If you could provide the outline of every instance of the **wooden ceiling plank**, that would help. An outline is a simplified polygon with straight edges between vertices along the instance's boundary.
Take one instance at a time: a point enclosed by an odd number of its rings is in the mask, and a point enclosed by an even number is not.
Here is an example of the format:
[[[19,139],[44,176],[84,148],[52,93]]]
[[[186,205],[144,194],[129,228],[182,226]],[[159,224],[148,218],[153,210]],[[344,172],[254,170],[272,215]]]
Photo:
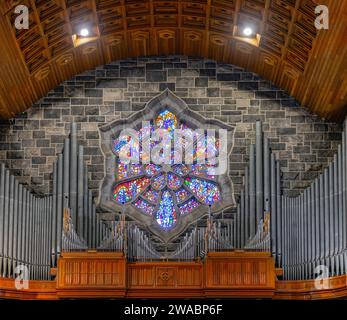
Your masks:
[[[0,49],[0,69],[4,78],[5,91],[0,91],[0,99],[8,111],[0,111],[0,117],[6,117],[22,111],[29,107],[46,92],[53,88],[68,77],[94,67],[101,63],[109,63],[115,56],[123,58],[141,53],[148,55],[165,54],[168,50],[168,44],[161,46],[159,32],[167,30],[174,35],[175,52],[187,55],[194,54],[207,58],[212,58],[229,63],[238,64],[253,72],[257,72],[276,84],[284,84],[290,93],[305,106],[320,115],[332,119],[337,119],[346,113],[347,100],[346,91],[343,85],[347,67],[345,46],[347,27],[341,26],[336,30],[336,18],[346,22],[347,12],[347,1],[321,0],[320,3],[330,6],[331,25],[328,31],[319,31],[316,37],[311,27],[304,28],[313,16],[308,11],[313,5],[302,7],[306,0],[276,2],[272,0],[259,1],[243,0],[170,1],[166,1],[170,8],[166,13],[162,6],[158,14],[154,9],[159,1],[127,2],[123,0],[88,0],[66,8],[66,0],[56,0],[57,10],[49,6],[39,6],[35,0],[29,0],[33,11],[33,17],[38,32],[16,32],[9,19],[10,11],[0,23],[1,40],[9,45]],[[245,15],[258,20],[262,39],[259,47],[248,44],[244,40],[236,40],[233,33]],[[72,47],[73,23],[77,25],[92,17],[99,38],[76,48]],[[57,47],[49,46],[49,38],[63,32],[67,34]],[[264,51],[270,59],[276,62],[270,71],[263,67]],[[43,41],[42,49],[30,53],[38,38]],[[65,54],[69,61],[67,65],[61,68],[56,64]],[[44,26],[40,20],[42,15],[47,17]],[[103,35],[100,29],[106,25],[108,29]],[[157,19],[163,13],[168,21]],[[48,35],[45,28],[50,23]],[[112,20],[112,13],[118,17]],[[6,97],[3,92],[11,92]],[[24,96],[15,98],[18,93]],[[63,27],[59,20],[65,21]],[[294,14],[288,16],[288,11]]]

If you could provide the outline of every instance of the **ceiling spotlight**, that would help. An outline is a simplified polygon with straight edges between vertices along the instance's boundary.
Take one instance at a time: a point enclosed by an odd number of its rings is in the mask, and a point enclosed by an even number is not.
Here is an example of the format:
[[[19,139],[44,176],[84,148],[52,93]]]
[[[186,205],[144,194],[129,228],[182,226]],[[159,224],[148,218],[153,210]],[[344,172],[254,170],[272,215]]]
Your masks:
[[[80,36],[85,37],[87,37],[89,34],[89,30],[87,28],[83,28],[82,30],[81,28],[80,35]]]
[[[243,33],[245,36],[251,36],[253,34],[253,30],[249,27],[245,27],[247,28],[244,28]]]

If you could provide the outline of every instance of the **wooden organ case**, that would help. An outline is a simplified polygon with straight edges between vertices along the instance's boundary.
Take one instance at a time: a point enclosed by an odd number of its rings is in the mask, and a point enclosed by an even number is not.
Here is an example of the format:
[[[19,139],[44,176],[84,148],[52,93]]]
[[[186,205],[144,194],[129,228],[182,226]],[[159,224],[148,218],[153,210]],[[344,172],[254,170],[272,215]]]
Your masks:
[[[96,298],[105,297],[159,298],[228,297],[246,297],[269,298],[273,296],[275,291],[275,273],[274,260],[268,252],[247,252],[243,251],[227,252],[212,252],[208,254],[204,262],[200,261],[163,261],[141,262],[127,262],[123,255],[119,253],[90,252],[64,253],[58,262],[57,293],[58,298],[68,298],[89,297]]]

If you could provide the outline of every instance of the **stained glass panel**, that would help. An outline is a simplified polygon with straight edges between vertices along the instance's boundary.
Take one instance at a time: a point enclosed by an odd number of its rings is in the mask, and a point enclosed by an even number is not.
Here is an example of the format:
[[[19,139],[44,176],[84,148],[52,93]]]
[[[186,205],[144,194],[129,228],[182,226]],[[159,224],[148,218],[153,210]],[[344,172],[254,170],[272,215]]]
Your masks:
[[[211,205],[216,202],[220,200],[220,191],[217,185],[213,183],[197,178],[194,178],[188,177],[185,180],[185,184],[193,193],[198,199],[207,205]]]
[[[161,166],[159,165],[152,164],[149,164],[145,165],[145,171],[148,176],[152,176],[160,172],[161,168]]]
[[[135,140],[130,136],[122,136],[114,141],[113,147],[113,151],[117,156],[128,157],[133,157],[135,158],[139,156],[140,147],[139,145],[139,141]]]
[[[216,176],[212,175],[207,174],[209,173],[208,168],[213,166],[211,166],[198,164],[194,164],[193,166],[192,164],[192,174],[195,175],[203,177],[206,177],[210,179],[214,179],[215,177]]]
[[[125,164],[121,162],[120,161],[117,165],[117,169],[118,179],[120,180],[124,179],[128,177],[127,168],[127,164]]]
[[[164,188],[166,184],[166,175],[164,174],[160,174],[152,179],[152,187],[157,190],[160,190]]]
[[[190,195],[188,191],[186,189],[182,188],[180,188],[180,189],[176,191],[175,196],[176,194],[176,199],[177,203],[181,203],[185,201]]]
[[[182,123],[179,126],[178,120],[175,114],[168,110],[163,110],[154,120],[154,122],[138,130],[140,140],[140,144],[131,137],[121,137],[115,140],[113,144],[113,152],[117,155],[116,170],[116,178],[119,182],[114,189],[113,197],[116,202],[122,204],[126,204],[131,203],[133,207],[146,214],[152,215],[158,224],[164,229],[168,229],[175,225],[179,214],[185,215],[190,213],[202,204],[211,205],[221,199],[221,194],[218,184],[204,179],[214,179],[215,177],[208,174],[208,168],[212,166],[207,164],[174,164],[174,156],[180,150],[175,150],[173,143],[170,151],[171,157],[171,164],[159,165],[150,162],[149,164],[138,163],[127,164],[121,163],[119,159],[120,153],[127,149],[122,149],[126,144],[130,144],[129,156],[133,156],[140,152],[142,161],[150,159],[144,159],[144,142],[140,139],[149,139],[150,149],[159,142],[152,142],[151,135],[156,128],[164,129],[169,131],[172,137],[175,128],[186,129],[190,129],[186,124]],[[203,145],[207,145],[213,153],[217,151],[219,140],[213,138],[208,140],[206,136],[202,136]],[[200,151],[196,150],[197,145],[195,143],[194,156],[195,160]],[[185,141],[185,138],[178,141],[181,147]],[[122,182],[123,179],[129,179],[125,182]]]
[[[191,212],[199,206],[200,204],[196,199],[192,198],[187,201],[187,202],[183,204],[178,206],[180,210],[181,214],[186,214]]]
[[[189,170],[189,169],[186,165],[182,164],[178,164],[178,165],[173,166],[173,172],[181,176],[184,176],[188,174]]]
[[[140,175],[142,174],[142,165],[140,164],[131,164],[130,167],[130,174],[131,176]]]
[[[177,128],[177,117],[173,113],[168,110],[163,110],[158,116],[155,121],[157,128],[164,129],[168,130],[169,132],[173,132],[173,130]]]
[[[142,196],[146,199],[153,203],[157,203],[157,202],[159,198],[159,192],[150,187],[150,188],[143,193]]]
[[[170,172],[170,173],[167,174],[167,183],[169,188],[173,190],[176,190],[182,185],[182,181],[179,177],[174,174]]]
[[[133,180],[122,183],[116,186],[113,196],[115,200],[119,203],[127,203],[135,199],[150,183],[150,179],[146,177],[145,177]]]
[[[141,198],[136,201],[135,200],[134,206],[144,213],[146,214],[153,215],[155,207],[151,205],[142,199]]]
[[[159,225],[165,229],[167,229],[171,227],[176,223],[177,217],[176,208],[175,210],[173,198],[168,190],[164,190],[162,194],[161,200],[159,206],[159,208],[156,214],[156,219]]]

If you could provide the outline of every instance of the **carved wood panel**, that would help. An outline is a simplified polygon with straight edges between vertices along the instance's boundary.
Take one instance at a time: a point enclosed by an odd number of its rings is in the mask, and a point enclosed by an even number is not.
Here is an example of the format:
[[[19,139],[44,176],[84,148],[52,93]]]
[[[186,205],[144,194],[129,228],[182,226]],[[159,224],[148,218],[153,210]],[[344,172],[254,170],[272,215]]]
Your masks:
[[[238,287],[236,288],[260,288],[271,291],[275,288],[275,275],[274,264],[271,257],[268,253],[233,252],[228,253],[222,252],[224,253],[209,253],[209,254],[206,260],[206,288],[211,289]]]
[[[192,289],[201,288],[203,282],[202,263],[186,262],[177,263],[173,262],[154,262],[152,263],[132,263],[128,265],[128,287],[130,290],[152,288],[152,289],[159,288],[175,289],[184,288],[188,288]]]
[[[58,268],[57,289],[64,289],[93,288],[101,287],[106,288],[125,288],[125,261],[121,253],[75,253],[63,253],[61,259],[59,259]]]

